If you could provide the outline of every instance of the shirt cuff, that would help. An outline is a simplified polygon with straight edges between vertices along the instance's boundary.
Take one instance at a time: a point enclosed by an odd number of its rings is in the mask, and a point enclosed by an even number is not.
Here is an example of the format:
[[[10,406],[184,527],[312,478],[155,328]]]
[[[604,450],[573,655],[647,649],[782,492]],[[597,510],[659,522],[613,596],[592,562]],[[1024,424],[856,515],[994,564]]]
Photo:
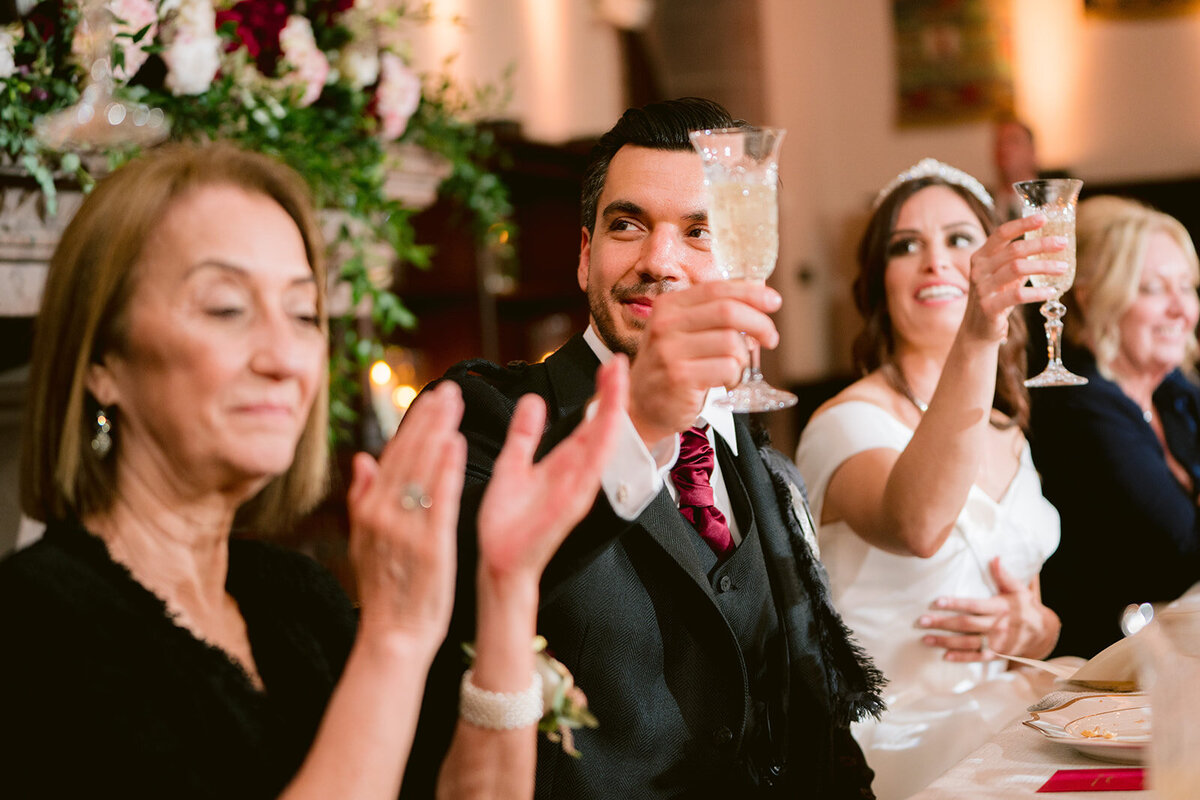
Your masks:
[[[667,437],[650,449],[646,447],[627,414],[622,413],[618,429],[617,445],[602,474],[601,485],[612,508],[623,519],[632,520],[641,514],[662,488],[665,475],[678,457],[679,437]],[[592,403],[586,413],[590,419],[595,407]]]

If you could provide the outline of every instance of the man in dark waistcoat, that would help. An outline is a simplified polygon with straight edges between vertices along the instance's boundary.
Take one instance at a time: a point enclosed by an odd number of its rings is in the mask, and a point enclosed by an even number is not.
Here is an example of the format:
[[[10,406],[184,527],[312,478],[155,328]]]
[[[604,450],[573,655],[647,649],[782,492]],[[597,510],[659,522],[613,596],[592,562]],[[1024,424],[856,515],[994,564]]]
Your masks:
[[[469,457],[460,526],[458,598],[450,635],[432,670],[404,794],[425,797],[454,725],[463,640],[473,631],[475,513],[518,397],[533,392],[545,399],[549,412],[543,450],[562,439],[586,412],[597,367],[618,351],[632,358],[627,426],[593,508],[551,561],[542,579],[538,628],[588,698],[600,727],[576,731],[577,759],[545,739],[538,743],[537,798],[781,797],[870,798],[871,773],[849,731],[850,721],[880,710],[879,675],[854,644],[831,604],[799,475],[791,463],[752,435],[746,421],[712,402],[737,381],[748,357],[740,330],[773,347],[779,337],[767,313],[779,308],[779,296],[763,285],[721,281],[713,260],[700,161],[687,140],[689,130],[737,125],[724,109],[709,101],[687,98],[629,110],[596,146],[584,180],[579,282],[589,299],[590,326],[539,365],[464,362],[446,373],[463,388]]]

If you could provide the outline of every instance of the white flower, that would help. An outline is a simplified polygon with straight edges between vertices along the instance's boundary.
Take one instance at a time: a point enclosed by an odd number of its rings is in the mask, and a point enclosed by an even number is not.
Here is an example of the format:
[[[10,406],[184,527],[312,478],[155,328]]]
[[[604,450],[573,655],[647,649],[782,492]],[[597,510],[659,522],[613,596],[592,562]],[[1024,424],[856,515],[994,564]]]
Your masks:
[[[158,18],[154,3],[150,0],[110,0],[107,7],[116,19],[112,25],[112,32],[122,51],[124,59],[124,67],[114,70],[114,76],[119,80],[127,80],[138,72],[149,56],[143,48],[152,43],[157,33]],[[130,37],[149,25],[149,30],[136,44]],[[116,39],[117,34],[127,34]]]
[[[13,34],[7,31],[0,30],[0,79],[5,79],[13,75],[15,71],[14,53],[15,47],[15,38]]]
[[[338,66],[340,72],[354,89],[362,89],[373,84],[378,80],[380,71],[380,60],[378,52],[373,42],[360,42],[356,41],[343,50]]]
[[[330,67],[326,57],[316,44],[310,21],[300,15],[290,15],[280,35],[280,43],[283,59],[291,69],[284,77],[284,82],[290,84],[301,84],[304,88],[304,93],[299,102],[302,107],[310,105],[319,97],[329,75]]]
[[[794,512],[802,530],[805,541],[813,554],[814,558],[820,559],[820,549],[808,507],[800,490],[792,481],[787,482],[788,487],[792,502]]]
[[[181,0],[163,5],[173,13],[173,23],[171,32],[163,38],[169,42],[161,55],[168,69],[165,85],[176,95],[198,95],[208,90],[220,66],[221,41],[215,32],[215,14],[211,0]]]
[[[377,109],[381,122],[381,134],[386,141],[396,139],[404,133],[409,119],[418,107],[421,96],[421,84],[418,75],[406,66],[399,56],[385,52],[380,56],[381,72],[377,96]]]

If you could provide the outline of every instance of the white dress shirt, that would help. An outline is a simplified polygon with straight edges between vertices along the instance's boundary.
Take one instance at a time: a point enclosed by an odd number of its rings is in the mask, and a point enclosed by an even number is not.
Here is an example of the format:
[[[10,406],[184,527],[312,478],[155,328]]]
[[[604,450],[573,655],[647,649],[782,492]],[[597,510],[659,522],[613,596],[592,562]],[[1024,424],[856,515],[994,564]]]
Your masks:
[[[678,491],[668,476],[680,453],[680,435],[669,436],[647,448],[628,416],[624,413],[615,452],[602,474],[602,487],[614,511],[624,519],[634,519],[645,509],[665,484],[673,499],[678,503]],[[715,456],[716,437],[721,436],[736,457],[738,450],[732,411],[714,404],[716,400],[726,395],[725,387],[713,387],[709,391],[702,409],[694,424],[698,426],[709,425],[705,433],[714,449],[714,468],[711,480],[716,508],[725,516],[735,543],[740,543],[741,537],[719,461]],[[611,360],[613,354],[590,325],[582,336],[602,364]]]

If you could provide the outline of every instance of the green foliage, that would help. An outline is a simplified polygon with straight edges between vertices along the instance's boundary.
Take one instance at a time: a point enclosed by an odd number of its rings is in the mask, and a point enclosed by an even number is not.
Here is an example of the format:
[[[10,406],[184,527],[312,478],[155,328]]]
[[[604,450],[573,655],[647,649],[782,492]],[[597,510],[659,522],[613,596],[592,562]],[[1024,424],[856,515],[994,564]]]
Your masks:
[[[308,179],[317,207],[342,213],[345,219],[330,243],[334,270],[349,288],[350,306],[341,319],[331,320],[331,432],[336,442],[353,440],[357,417],[355,409],[364,371],[382,352],[381,341],[397,329],[414,327],[416,318],[387,286],[395,262],[429,269],[432,249],[414,240],[413,210],[385,193],[390,158],[372,108],[373,94],[342,79],[328,81],[313,104],[302,105],[303,87],[288,84],[288,67],[277,70],[285,77],[263,76],[238,40],[237,24],[226,20],[215,31],[233,47],[221,57],[221,70],[204,93],[177,97],[159,80],[117,82],[113,92],[118,99],[161,109],[170,122],[173,141],[230,140],[246,148],[279,158]],[[48,0],[34,11],[57,16],[49,27],[27,20],[15,35],[14,60],[20,66],[12,76],[0,79],[0,158],[34,177],[43,192],[50,212],[54,214],[55,180],[72,179],[89,190],[92,179],[77,153],[49,151],[35,136],[36,119],[77,103],[86,75],[72,54],[72,38],[81,13],[74,1]],[[463,95],[450,80],[440,77],[424,82],[421,100],[400,141],[420,146],[446,160],[450,170],[440,189],[469,211],[471,229],[482,244],[499,249],[512,246],[508,192],[488,166],[496,161],[496,148],[490,132],[469,121],[472,111],[496,105],[502,94],[490,88]],[[354,29],[313,16],[314,44],[335,64],[338,51],[354,43]],[[148,27],[115,35],[111,50],[114,65],[125,63],[120,47],[135,43],[154,58],[164,50]],[[386,21],[423,21],[429,17],[428,3],[395,2],[383,14]],[[111,170],[137,154],[135,148],[121,147],[104,152]],[[316,13],[316,2],[289,1],[293,13]],[[366,309],[369,325],[357,316]]]

